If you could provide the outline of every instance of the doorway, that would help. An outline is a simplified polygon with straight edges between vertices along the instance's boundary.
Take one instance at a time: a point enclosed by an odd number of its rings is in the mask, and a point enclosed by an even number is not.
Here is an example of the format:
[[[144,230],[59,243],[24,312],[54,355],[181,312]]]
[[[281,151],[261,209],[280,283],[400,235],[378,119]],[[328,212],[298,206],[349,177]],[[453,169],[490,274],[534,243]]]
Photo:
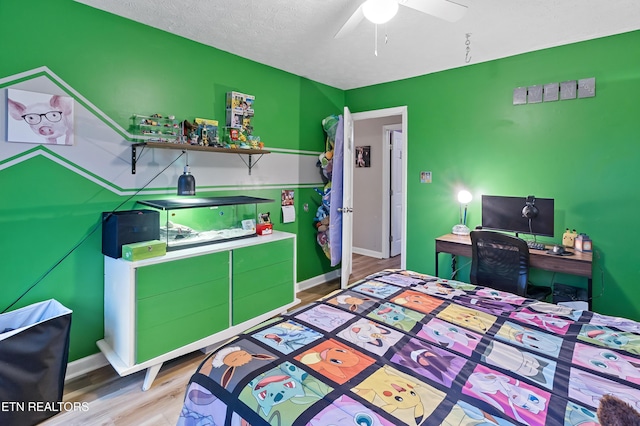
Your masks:
[[[404,208],[403,163],[404,137],[401,124],[383,126],[384,148],[384,155],[383,164],[388,166],[382,173],[388,178],[383,179],[383,193],[382,202],[383,214],[388,212],[388,215],[383,215],[383,223],[385,226],[383,240],[383,254],[386,257],[394,257],[402,254],[402,225],[404,218]]]
[[[356,166],[353,171],[353,228],[352,251],[356,254],[381,259],[397,256],[400,258],[399,265],[403,269],[406,265],[404,253],[406,246],[406,162],[407,110],[405,106],[352,114],[354,127],[353,138],[354,152],[358,152],[358,146],[370,153],[369,167],[358,167],[357,158],[353,159]],[[394,138],[396,151],[392,151]],[[392,187],[395,183],[395,190],[392,196]],[[394,238],[389,239],[393,232]],[[395,178],[392,183],[392,173]]]

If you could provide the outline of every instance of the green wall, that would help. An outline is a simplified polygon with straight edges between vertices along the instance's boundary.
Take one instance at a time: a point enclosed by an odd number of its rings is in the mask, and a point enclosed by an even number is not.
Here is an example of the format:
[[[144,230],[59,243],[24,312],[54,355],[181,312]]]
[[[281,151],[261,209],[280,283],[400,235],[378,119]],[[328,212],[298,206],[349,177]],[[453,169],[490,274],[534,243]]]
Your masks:
[[[69,0],[20,2],[2,0],[0,4],[0,16],[3,20],[0,30],[0,79],[45,66],[120,126],[127,130],[132,113],[170,112],[180,118],[207,117],[225,121],[225,92],[235,90],[256,95],[256,116],[251,123],[268,147],[291,150],[292,159],[301,151],[323,151],[325,142],[320,120],[343,109],[345,95],[343,91],[118,17]],[[110,211],[128,198],[96,184],[42,155],[17,164],[0,168],[0,224],[4,230],[0,243],[0,311],[38,282],[12,309],[53,297],[73,310],[70,361],[98,352],[95,341],[103,338],[103,261],[99,220],[102,211]],[[281,189],[295,189],[297,220],[291,224],[281,224],[276,213],[274,228],[298,234],[297,282],[329,272],[332,268],[316,242],[313,218],[321,197],[308,187],[298,187],[297,179]],[[258,188],[265,182],[258,182],[248,191],[198,193],[203,196],[239,194],[280,199],[280,189]],[[123,205],[120,209],[135,208],[135,198]],[[265,207],[277,213],[280,205],[276,202]],[[303,203],[309,203],[309,212],[304,212]],[[318,168],[318,187],[322,186]],[[39,281],[52,267],[52,272]],[[0,86],[9,87],[14,81]]]
[[[256,95],[255,130],[270,147],[319,152],[325,145],[320,120],[349,104],[353,112],[408,105],[408,213],[407,267],[426,272],[434,272],[434,238],[449,231],[459,215],[454,193],[460,185],[469,188],[477,198],[470,204],[469,221],[472,226],[480,222],[479,197],[481,193],[525,196],[530,194],[556,198],[556,241],[566,226],[591,235],[597,252],[594,267],[594,294],[605,293],[593,301],[595,311],[640,319],[634,279],[638,277],[638,255],[627,249],[639,236],[631,222],[640,202],[633,185],[638,179],[638,122],[633,104],[640,85],[640,57],[633,54],[640,38],[640,31],[537,52],[400,81],[345,92],[67,0],[0,1],[1,78],[46,66],[122,127],[127,128],[131,112],[171,111],[178,117],[224,118],[224,95],[231,89]],[[61,263],[13,308],[53,297],[74,310],[70,360],[97,353],[95,342],[103,337],[103,275],[99,215],[126,200],[47,158],[40,156],[0,170],[0,223],[4,232],[0,244],[1,309],[11,303],[61,259]],[[312,222],[320,197],[310,188],[296,188],[297,222],[274,227],[298,234],[297,281],[301,281],[332,270],[316,242]],[[519,106],[512,106],[513,87],[589,77],[597,77],[596,98]],[[571,276],[536,274],[536,282],[584,283]],[[279,199],[277,188],[234,192]],[[433,184],[419,184],[419,171],[433,171]],[[447,271],[448,261],[442,257],[440,271]],[[233,192],[214,192],[200,195],[225,195]],[[133,200],[120,208],[133,208]],[[467,267],[459,277],[466,280]],[[301,207],[309,203],[308,214]]]
[[[408,205],[407,268],[434,273],[434,238],[449,232],[458,219],[458,207],[455,197],[459,187],[467,187],[475,196],[469,207],[469,224],[473,227],[481,223],[480,194],[547,197],[555,199],[555,238],[546,240],[560,242],[565,227],[588,233],[595,246],[593,273],[594,311],[640,319],[640,306],[637,288],[639,256],[632,246],[639,236],[634,217],[640,209],[640,198],[634,184],[639,181],[640,135],[636,94],[640,92],[640,56],[634,54],[640,41],[640,31],[535,52],[404,80],[348,91],[345,102],[355,112],[401,105],[408,105]],[[585,78],[596,77],[596,97],[516,106],[512,105],[512,94],[515,87]],[[569,276],[538,273],[531,278],[535,283],[548,284],[552,281],[586,286],[585,281]],[[451,271],[449,257],[442,255],[439,267],[441,276]],[[420,184],[419,173],[424,170],[433,172],[433,184]],[[467,266],[458,275],[459,279],[468,280]]]

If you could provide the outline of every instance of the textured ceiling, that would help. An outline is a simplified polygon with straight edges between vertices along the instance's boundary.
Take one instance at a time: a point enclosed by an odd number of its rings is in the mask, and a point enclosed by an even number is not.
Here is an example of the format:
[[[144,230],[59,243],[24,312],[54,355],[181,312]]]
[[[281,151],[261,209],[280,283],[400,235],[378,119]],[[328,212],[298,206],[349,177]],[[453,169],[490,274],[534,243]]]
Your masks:
[[[469,7],[465,16],[457,22],[450,23],[405,7],[388,23],[378,27],[378,56],[374,54],[375,38],[374,25],[364,19],[351,34],[337,40],[333,36],[363,0],[75,0],[81,3],[170,32],[195,41],[341,89],[351,89],[440,71],[564,44],[640,29],[640,0],[455,0]]]

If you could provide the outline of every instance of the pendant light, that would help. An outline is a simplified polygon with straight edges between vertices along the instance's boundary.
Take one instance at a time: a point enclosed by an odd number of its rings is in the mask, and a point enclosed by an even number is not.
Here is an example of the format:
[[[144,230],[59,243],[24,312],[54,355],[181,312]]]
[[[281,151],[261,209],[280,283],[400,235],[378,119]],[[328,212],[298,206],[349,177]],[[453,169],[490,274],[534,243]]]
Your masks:
[[[179,177],[178,181],[177,190],[177,195],[182,196],[188,196],[196,194],[196,185],[194,176],[190,173],[190,169],[188,163],[188,152],[186,159],[187,159],[183,174]],[[183,153],[187,153],[184,150]]]

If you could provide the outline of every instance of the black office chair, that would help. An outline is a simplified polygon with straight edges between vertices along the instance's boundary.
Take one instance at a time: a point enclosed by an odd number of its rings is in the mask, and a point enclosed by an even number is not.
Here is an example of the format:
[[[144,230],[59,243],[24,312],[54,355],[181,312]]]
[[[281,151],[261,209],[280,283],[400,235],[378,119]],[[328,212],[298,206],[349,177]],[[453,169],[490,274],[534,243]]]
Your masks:
[[[498,290],[513,293],[520,296],[538,300],[545,300],[551,293],[551,287],[528,285],[529,267],[529,249],[526,242],[520,238],[498,232],[475,230],[470,233],[472,248],[472,263],[470,275],[470,283],[492,288]]]

